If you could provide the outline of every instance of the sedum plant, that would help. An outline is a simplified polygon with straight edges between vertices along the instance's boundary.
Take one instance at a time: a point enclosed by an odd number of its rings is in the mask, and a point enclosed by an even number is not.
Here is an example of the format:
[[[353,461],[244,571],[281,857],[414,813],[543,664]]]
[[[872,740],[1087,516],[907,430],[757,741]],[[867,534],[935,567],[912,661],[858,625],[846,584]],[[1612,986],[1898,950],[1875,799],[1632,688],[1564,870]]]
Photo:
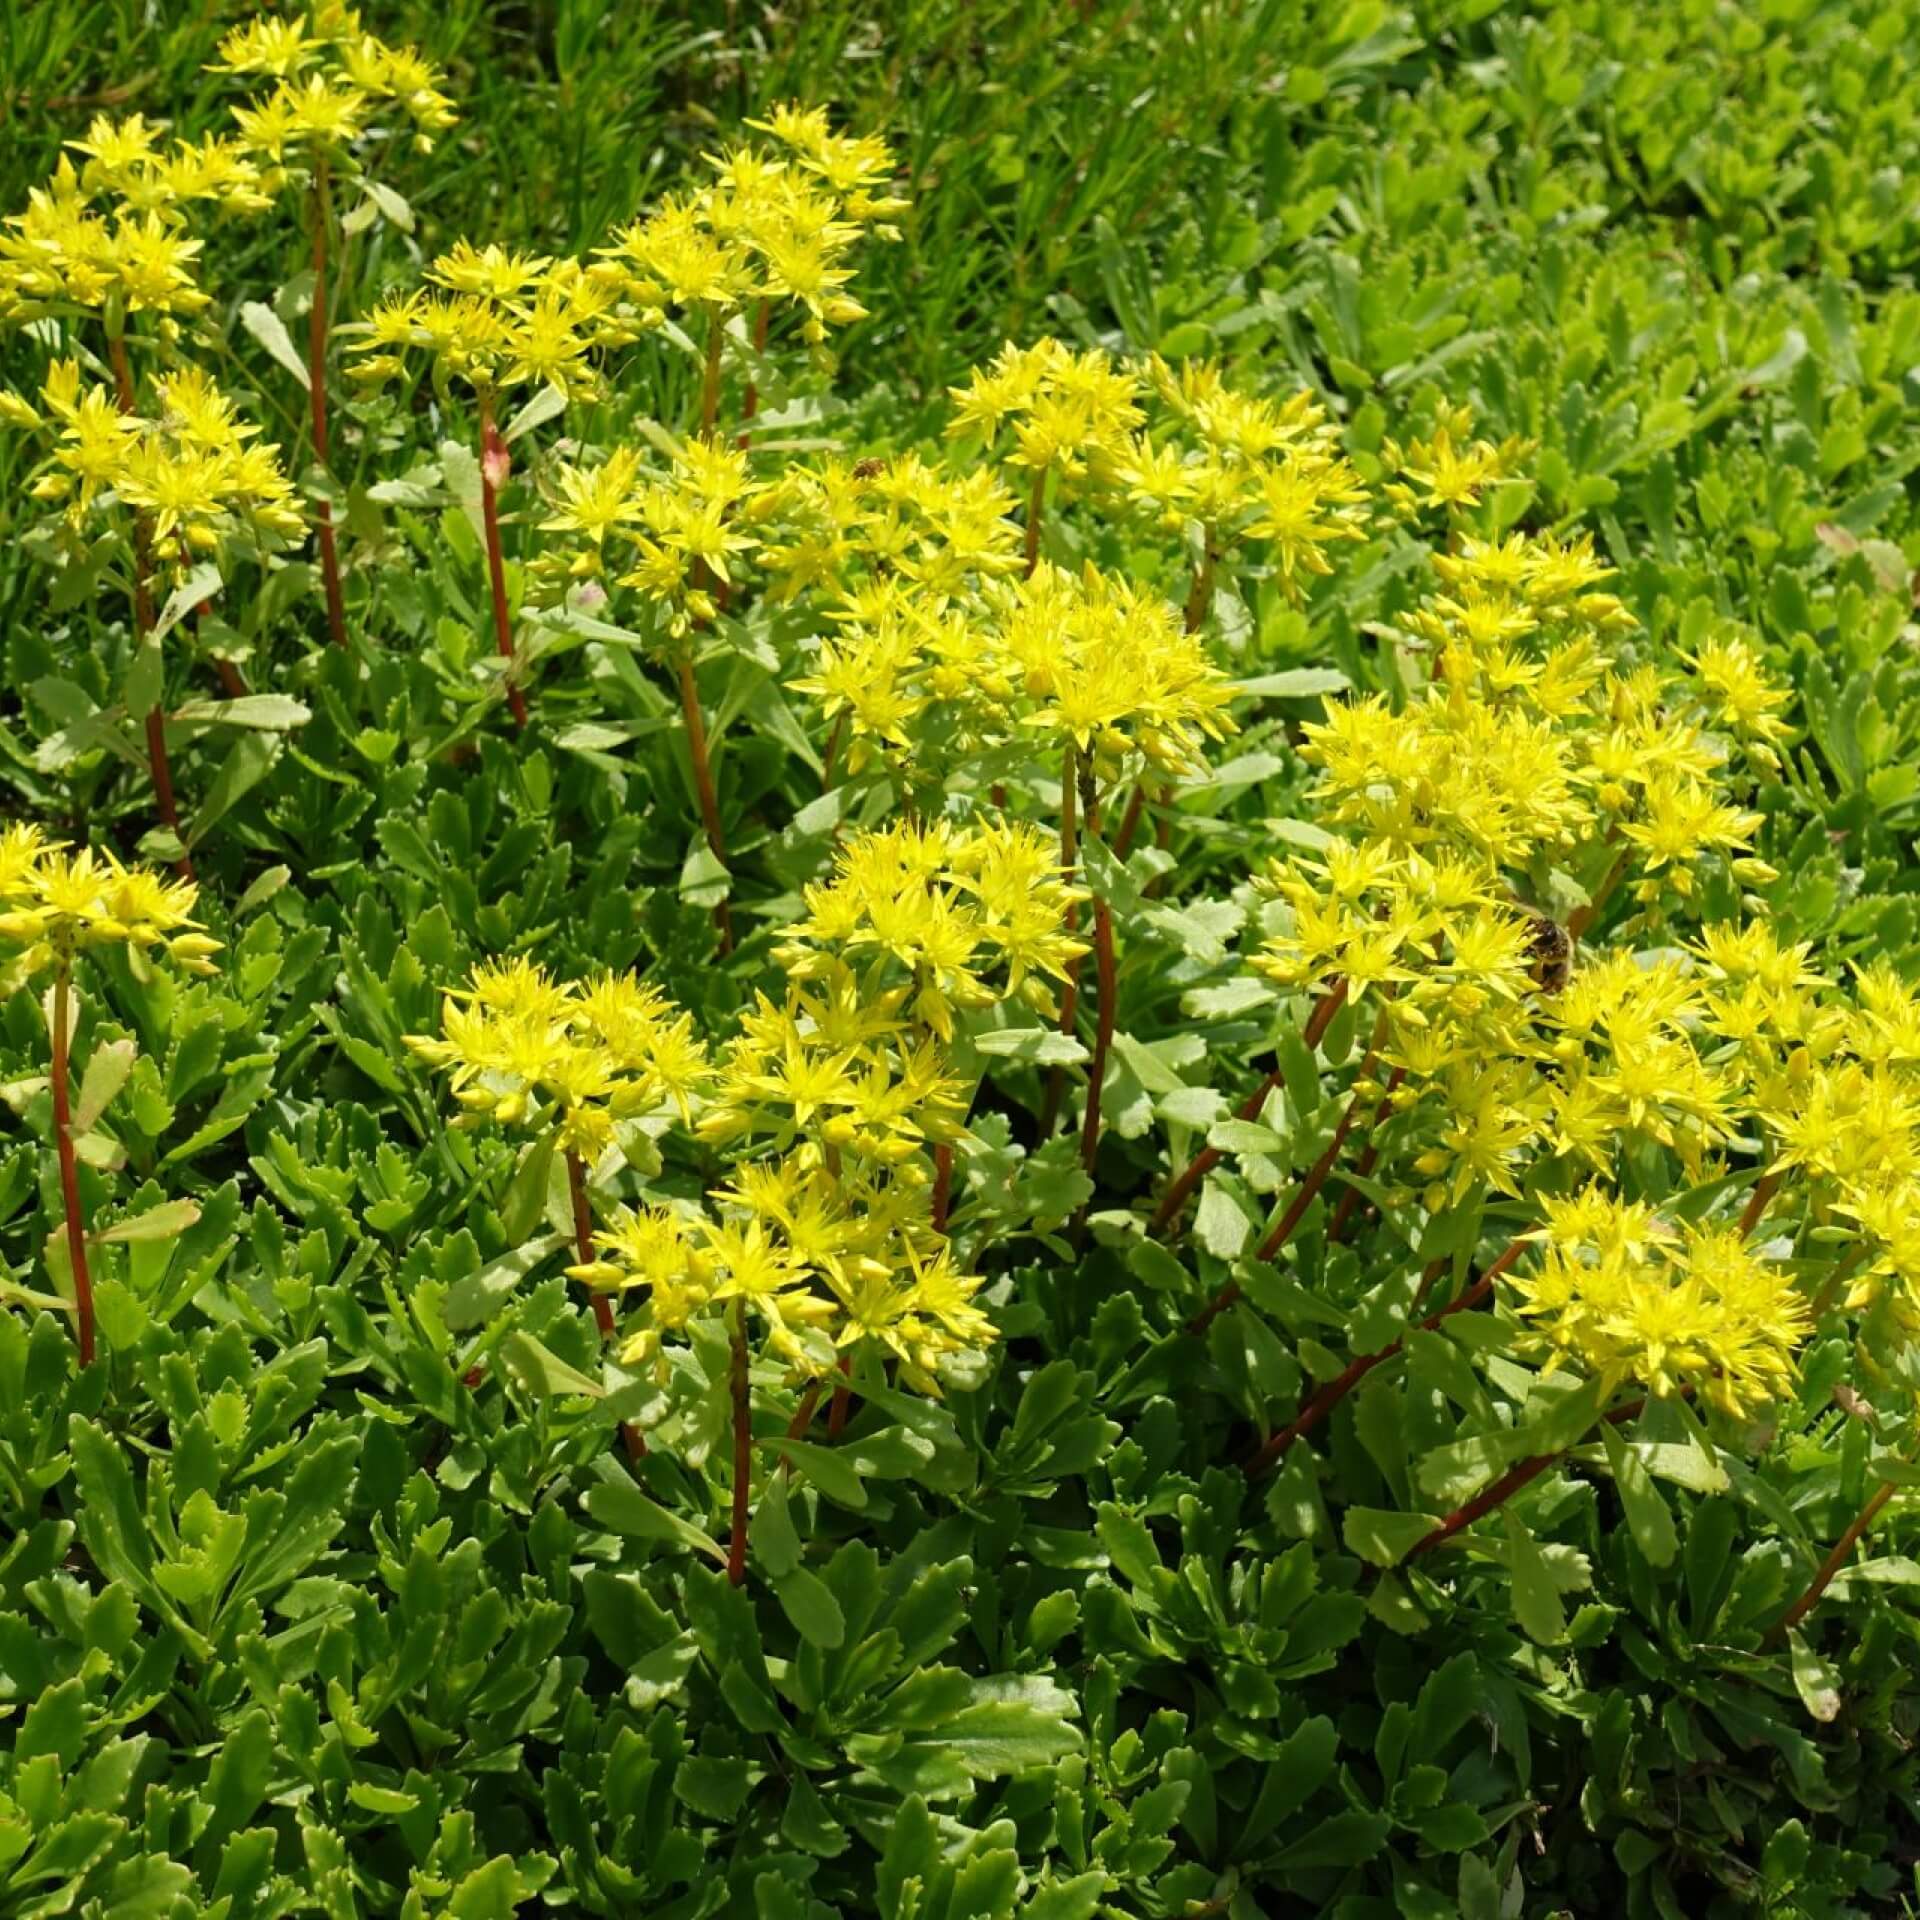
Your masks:
[[[203,371],[187,363],[154,378],[147,413],[135,412],[136,399],[87,381],[77,358],[53,362],[34,402],[11,390],[0,392],[0,418],[43,439],[47,448],[26,491],[31,499],[57,509],[36,542],[41,557],[83,589],[116,564],[138,644],[125,689],[125,711],[143,721],[147,763],[161,820],[191,878],[167,746],[162,639],[184,610],[170,602],[163,615],[154,607],[154,584],[170,580],[196,601],[242,553],[267,565],[306,529],[278,453]],[[197,569],[214,567],[211,582]]]
[[[95,1308],[89,1256],[91,1242],[80,1189],[78,1147],[126,1077],[131,1055],[109,1049],[94,1056],[75,1105],[71,1080],[71,1049],[77,1010],[76,974],[83,958],[96,962],[109,950],[121,949],[137,969],[162,961],[189,974],[212,974],[219,943],[202,932],[193,916],[197,890],[188,880],[169,881],[148,870],[47,840],[36,827],[15,825],[0,832],[0,937],[7,955],[0,977],[9,993],[19,993],[44,977],[49,1040],[48,1069],[63,1218],[48,1244],[47,1262],[71,1307],[80,1364],[89,1367],[96,1357]]]
[[[354,232],[384,212],[410,230],[412,213],[398,193],[371,178],[363,162],[372,142],[392,136],[396,116],[423,153],[457,120],[437,66],[411,47],[390,45],[364,29],[359,12],[334,0],[312,0],[305,16],[256,18],[237,25],[221,41],[212,70],[254,83],[263,89],[233,111],[239,148],[253,161],[265,194],[302,193],[307,202],[312,278],[305,377],[313,458],[326,484],[331,457],[328,357],[332,287],[328,261],[335,230],[335,183],[361,185],[366,196],[340,229]],[[343,585],[331,501],[324,490],[315,500],[313,517],[331,640],[339,648],[348,645]]]
[[[20,826],[0,833],[0,1298],[0,1911],[763,1914],[766,1920],[1374,1915],[1891,1911],[1906,1848],[1914,1402],[1912,749],[1903,370],[1917,338],[1901,275],[1904,68],[1893,29],[1847,5],[1757,23],[1682,5],[1636,65],[1578,5],[1433,23],[1315,6],[1258,23],[1050,24],[1044,88],[1014,35],[945,135],[908,57],[851,42],[835,84],[900,105],[900,150],[799,105],[716,127],[714,79],[805,72],[815,37],[603,33],[593,11],[423,23],[441,67],[320,0],[236,25],[169,21],[168,58],[249,86],[232,127],[101,119],[0,237],[0,311],[54,370],[0,403],[42,458],[23,483],[56,592],[9,629],[17,698],[62,733],[0,757],[35,814],[105,849],[119,602],[133,607],[128,713],[159,709],[158,648],[224,581],[265,635],[305,589],[292,492],[222,361],[228,316],[309,385],[328,634],[347,634],[336,537],[353,521],[355,645],[285,652],[311,729],[212,776],[204,892]],[[557,97],[626,74],[664,192],[608,227],[626,173],[577,192],[603,126],[582,107],[525,182],[498,165],[502,73],[535,52]],[[313,281],[302,357],[234,224],[296,197]],[[351,491],[328,445],[328,336],[346,315],[360,373]],[[465,115],[416,219],[384,180],[390,154],[445,131]],[[1014,242],[1009,299],[954,240],[963,204]],[[1103,62],[1137,41],[1151,87],[1102,92]],[[1166,121],[1198,67],[1230,105]],[[458,680],[484,628],[495,684]]]

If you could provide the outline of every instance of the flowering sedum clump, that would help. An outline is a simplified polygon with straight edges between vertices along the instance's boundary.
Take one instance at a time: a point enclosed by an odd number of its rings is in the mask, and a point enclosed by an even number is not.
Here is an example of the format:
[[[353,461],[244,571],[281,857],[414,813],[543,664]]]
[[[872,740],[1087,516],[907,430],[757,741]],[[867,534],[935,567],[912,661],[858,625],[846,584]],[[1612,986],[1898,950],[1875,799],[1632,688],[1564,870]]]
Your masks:
[[[81,558],[114,507],[132,510],[151,562],[182,576],[195,562],[232,546],[272,554],[302,535],[306,526],[276,446],[258,441],[259,428],[241,417],[234,403],[201,371],[187,364],[153,381],[150,416],[121,410],[110,388],[85,381],[78,361],[70,359],[53,363],[34,403],[14,392],[0,392],[0,413],[11,425],[44,435],[50,445],[28,492],[31,498],[59,507],[61,543],[70,558]]]
[[[0,781],[0,1912],[1018,1920],[1891,1912],[1908,1855],[1920,1392],[1920,675],[1913,654],[1911,88],[1895,33],[1856,4],[1594,23],[1546,0],[1520,24],[1359,7],[1082,9],[963,48],[935,6],[836,25],[817,9],[455,8],[436,15],[294,0],[273,9],[149,9],[138,75],[99,70],[58,7],[34,18],[7,111],[53,160],[0,206],[14,513]],[[835,100],[757,103],[827,56]]]

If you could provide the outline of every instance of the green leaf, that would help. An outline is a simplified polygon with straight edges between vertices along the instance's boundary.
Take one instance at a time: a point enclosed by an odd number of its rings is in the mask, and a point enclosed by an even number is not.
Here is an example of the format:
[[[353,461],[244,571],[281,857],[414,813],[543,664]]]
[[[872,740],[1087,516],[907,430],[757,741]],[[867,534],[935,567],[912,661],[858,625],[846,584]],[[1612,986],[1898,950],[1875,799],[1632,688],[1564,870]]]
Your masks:
[[[1020,1910],[1023,1920],[1094,1920],[1107,1886],[1107,1875],[1100,1871],[1093,1871],[1068,1880],[1051,1881],[1036,1890]]]
[[[138,1055],[136,1043],[130,1039],[122,1039],[95,1047],[88,1059],[78,1096],[71,1115],[71,1131],[77,1136],[88,1134],[124,1086]]]
[[[1070,1065],[1082,1063],[1089,1058],[1086,1047],[1077,1039],[1050,1027],[1030,1026],[983,1031],[972,1038],[977,1050],[993,1057],[1040,1065]]]
[[[89,1237],[100,1243],[148,1243],[177,1238],[201,1218],[201,1207],[194,1201],[182,1199],[161,1203],[130,1219],[119,1222]]]
[[[844,1642],[846,1629],[844,1616],[837,1600],[822,1580],[804,1567],[795,1567],[771,1579],[775,1594],[788,1619],[809,1643],[825,1649],[837,1648]]]
[[[225,725],[269,732],[284,732],[303,726],[312,719],[310,708],[288,696],[269,694],[250,694],[220,701],[202,700],[189,702],[176,709],[172,717],[178,721]]]
[[[305,389],[311,389],[311,377],[305,360],[296,349],[286,326],[272,307],[259,302],[243,302],[238,314],[244,328],[282,368],[291,373]]]
[[[606,1387],[565,1363],[540,1341],[518,1329],[502,1340],[499,1351],[502,1365],[522,1390],[537,1398],[574,1397],[605,1398]]]
[[[631,1537],[648,1539],[700,1553],[724,1565],[727,1551],[695,1525],[654,1500],[628,1479],[602,1479],[587,1490],[581,1503],[591,1518],[612,1531]]]
[[[1503,1510],[1502,1516],[1515,1617],[1528,1636],[1544,1645],[1560,1644],[1566,1637],[1566,1622],[1558,1585],[1534,1536],[1510,1510]]]
[[[1625,1440],[1612,1422],[1601,1423],[1602,1439],[1634,1540],[1646,1560],[1655,1567],[1670,1566],[1678,1552],[1680,1539],[1670,1510],[1634,1444]]]
[[[1350,1506],[1343,1516],[1342,1535],[1349,1549],[1373,1565],[1385,1568],[1397,1565],[1404,1556],[1440,1524],[1438,1519],[1424,1514]]]
[[[1800,1630],[1796,1627],[1788,1634],[1794,1684],[1803,1704],[1814,1719],[1824,1724],[1838,1717],[1843,1703],[1838,1670],[1811,1647]]]
[[[188,847],[199,847],[212,827],[270,772],[281,751],[281,742],[273,735],[245,731],[233,745],[204,794],[199,810],[188,829],[186,840]]]

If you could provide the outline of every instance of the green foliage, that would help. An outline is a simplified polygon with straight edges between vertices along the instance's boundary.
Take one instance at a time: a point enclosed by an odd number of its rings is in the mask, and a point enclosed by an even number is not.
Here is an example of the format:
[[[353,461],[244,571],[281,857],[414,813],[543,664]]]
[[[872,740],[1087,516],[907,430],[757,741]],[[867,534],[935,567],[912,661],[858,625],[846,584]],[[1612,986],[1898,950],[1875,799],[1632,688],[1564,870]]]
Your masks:
[[[796,609],[755,598],[692,636],[687,669],[711,739],[723,864],[656,624],[536,590],[556,461],[652,440],[697,412],[703,341],[661,331],[593,403],[508,421],[504,579],[535,719],[513,731],[498,697],[476,424],[458,393],[343,397],[330,479],[355,645],[332,648],[315,566],[242,564],[164,607],[165,659],[142,642],[105,540],[49,573],[16,437],[0,445],[0,778],[8,810],[131,856],[152,827],[137,716],[162,704],[219,976],[189,981],[118,952],[92,963],[73,1040],[79,1194],[91,1225],[100,1359],[77,1364],[40,995],[9,980],[0,1023],[0,1916],[764,1916],[764,1920],[1863,1915],[1915,1910],[1912,1392],[1856,1369],[1856,1321],[1826,1313],[1763,1423],[1658,1400],[1629,1422],[1515,1362],[1494,1314],[1426,1315],[1527,1220],[1499,1195],[1414,1215],[1405,1186],[1349,1157],[1279,1257],[1258,1257],[1268,1223],[1333,1138],[1372,1014],[1342,1011],[1315,1049],[1298,1000],[1245,970],[1273,912],[1244,882],[1257,858],[1323,846],[1296,748],[1330,696],[1417,693],[1420,542],[1389,532],[1300,599],[1264,567],[1218,581],[1211,640],[1243,729],[1120,856],[1095,841],[1085,876],[1128,926],[1094,1165],[1035,1119],[1092,1043],[1009,1005],[968,1038],[988,1088],[955,1152],[997,1345],[936,1400],[861,1355],[843,1425],[755,1356],[746,1582],[728,1581],[730,1353],[698,1332],[657,1379],[607,1357],[576,1287],[565,1167],[503,1133],[461,1129],[406,1045],[480,962],[526,955],[565,979],[638,968],[718,1043],[779,972],[769,950],[843,840],[895,804],[879,777],[822,788],[831,749],[787,671],[818,636]],[[1593,536],[1652,663],[1742,636],[1791,695],[1792,740],[1752,787],[1763,916],[1835,979],[1876,958],[1919,968],[1920,41],[1909,6],[1464,0],[1082,6],[393,1],[367,23],[443,62],[463,118],[434,155],[382,155],[383,203],[347,231],[333,311],[357,318],[457,236],[582,256],[775,99],[802,98],[894,141],[912,198],[899,245],[869,249],[835,367],[728,345],[730,393],[760,375],[762,453],[933,451],[947,390],[1011,338],[1225,362],[1249,392],[1317,391],[1369,485],[1468,406],[1478,435],[1536,449],[1485,491],[1471,531]],[[218,10],[87,0],[0,18],[8,211],[102,107],[219,125]],[[300,465],[310,243],[292,215],[218,224],[207,243],[221,381]],[[1191,549],[1062,513],[1047,537],[1181,601]],[[720,1168],[708,1147],[626,1138],[609,1189],[697,1202]],[[1817,1609],[1782,1634],[1782,1616],[1878,1486],[1895,1489]],[[1442,1554],[1417,1553],[1442,1518],[1516,1466],[1553,1461]],[[1207,1151],[1188,1235],[1141,1231],[1167,1176]],[[1831,1213],[1780,1244],[1797,1273],[1829,1272],[1857,1225]],[[1244,1461],[1360,1361],[1369,1364],[1265,1478]],[[1660,1197],[1690,1219],[1739,1203],[1747,1167]],[[0,345],[7,385],[37,392],[48,343],[16,329]]]

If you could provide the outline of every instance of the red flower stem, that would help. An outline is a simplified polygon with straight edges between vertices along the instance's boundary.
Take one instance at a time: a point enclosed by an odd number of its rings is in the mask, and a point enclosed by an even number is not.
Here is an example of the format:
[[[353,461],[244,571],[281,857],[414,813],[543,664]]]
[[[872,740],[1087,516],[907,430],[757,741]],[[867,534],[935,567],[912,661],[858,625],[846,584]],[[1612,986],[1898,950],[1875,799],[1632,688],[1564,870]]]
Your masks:
[[[1268,1262],[1285,1246],[1324,1185],[1358,1115],[1361,1097],[1357,1092],[1349,1100],[1325,1149],[1303,1177],[1286,1211],[1254,1255],[1257,1262]],[[1241,1297],[1239,1282],[1230,1280],[1188,1325],[1193,1333],[1203,1333],[1213,1320]],[[1384,1033],[1385,1015],[1383,1008],[1358,1077],[1366,1078]]]
[[[941,1143],[934,1150],[934,1179],[930,1207],[932,1228],[939,1233],[946,1233],[951,1197],[954,1151],[952,1143]]]
[[[582,1265],[590,1264],[594,1258],[592,1215],[586,1188],[584,1165],[576,1152],[567,1149],[565,1156],[578,1263]],[[592,1300],[597,1325],[603,1340],[611,1338],[616,1327],[610,1303],[604,1293],[594,1289]]]
[[[829,1415],[828,1436],[830,1441],[837,1441],[842,1435],[851,1411],[852,1397],[850,1388],[846,1383],[851,1371],[850,1355],[842,1354],[839,1360],[839,1371],[843,1379],[835,1385]]]
[[[1060,864],[1064,881],[1073,883],[1078,865],[1077,755],[1074,743],[1069,739],[1063,749],[1061,784]],[[1061,998],[1059,1031],[1071,1037],[1077,1023],[1079,988],[1084,954],[1076,954],[1068,963]],[[1065,1087],[1064,1067],[1055,1066],[1049,1074],[1040,1123],[1040,1139],[1051,1138],[1057,1120]],[[1069,934],[1078,928],[1078,910],[1076,902],[1069,904],[1064,919]]]
[[[735,1587],[745,1581],[752,1450],[749,1363],[745,1299],[736,1299],[732,1304],[731,1327],[731,1389],[733,1432],[733,1478],[728,1578]]]
[[[507,449],[495,423],[492,393],[484,387],[478,393],[481,442],[481,482],[483,517],[496,648],[511,674],[514,653],[498,513],[498,481],[504,478],[508,465]],[[509,678],[507,688],[508,702],[516,724],[523,729],[528,723],[528,709],[523,690]]]
[[[1339,1376],[1323,1385],[1301,1408],[1292,1423],[1269,1438],[1245,1463],[1245,1472],[1252,1478],[1278,1463],[1294,1442],[1316,1428],[1372,1370],[1398,1356],[1404,1345],[1404,1337],[1371,1354],[1356,1358]],[[1488,1297],[1497,1278],[1510,1267],[1524,1249],[1524,1241],[1516,1239],[1461,1296],[1421,1321],[1421,1331],[1436,1331],[1450,1315],[1477,1307]],[[1415,1304],[1422,1302],[1448,1262],[1441,1260],[1431,1263],[1423,1272]]]
[[[1782,1175],[1778,1170],[1763,1175],[1752,1191],[1740,1218],[1738,1230],[1743,1239],[1751,1234],[1760,1221],[1781,1183]]]
[[[677,678],[699,806],[708,843],[716,859],[724,866],[727,856],[706,731],[689,644],[682,647],[677,664]],[[734,943],[729,901],[723,897],[714,910],[722,954],[731,954]]]
[[[1028,499],[1023,552],[1023,577],[1031,577],[1037,568],[1040,536],[1044,510],[1047,466],[1043,464],[1035,469]]]
[[[55,1131],[65,1216],[65,1228],[75,1296],[77,1341],[81,1366],[91,1365],[95,1356],[95,1314],[73,1139],[70,1100],[70,1030],[71,958],[61,953],[53,985],[51,1074]]]
[[[1190,634],[1196,632],[1203,623],[1211,603],[1216,559],[1211,528],[1203,533],[1203,553],[1195,568],[1189,592],[1183,611],[1184,630]]]
[[[1622,847],[1598,888],[1585,905],[1575,910],[1568,920],[1566,930],[1571,940],[1578,941],[1594,923],[1624,876],[1629,863],[1630,848]],[[1607,837],[1616,838],[1619,830],[1615,827]]]
[[[1170,1225],[1201,1180],[1222,1157],[1221,1149],[1208,1147],[1195,1155],[1177,1178],[1168,1187],[1150,1223],[1148,1232],[1158,1234]],[[1302,1032],[1302,1041],[1310,1053],[1317,1050],[1329,1025],[1345,1002],[1348,990],[1346,980],[1337,978],[1316,1003]],[[1277,1066],[1259,1085],[1237,1111],[1237,1117],[1245,1122],[1256,1119],[1274,1088],[1280,1085],[1284,1076]]]
[[[310,310],[308,366],[311,430],[315,462],[325,471],[330,467],[327,378],[328,308],[328,240],[331,217],[328,156],[323,146],[316,154],[313,173],[312,225],[312,262],[314,281]],[[315,525],[331,641],[343,649],[347,646],[343,592],[330,503],[324,496],[315,503]]]
[[[1211,604],[1216,559],[1210,528],[1205,532],[1203,553],[1196,566],[1183,613],[1183,627],[1188,634],[1198,631]],[[1124,861],[1133,843],[1147,799],[1147,785],[1143,779],[1136,784],[1112,847],[1116,856]],[[1170,810],[1174,789],[1169,785],[1162,787],[1160,799],[1163,810],[1155,829],[1156,846],[1164,850],[1169,842],[1171,830]],[[1160,875],[1147,884],[1150,893],[1158,889]]]
[[[1405,1068],[1396,1068],[1391,1075],[1370,1127],[1368,1143],[1355,1167],[1355,1173],[1360,1180],[1369,1177],[1378,1162],[1380,1149],[1377,1133],[1391,1115],[1393,1095],[1404,1082]],[[1363,1196],[1357,1186],[1349,1185],[1337,1205],[1328,1233],[1329,1241],[1339,1241],[1346,1224]]]
[[[183,847],[178,869],[190,880],[195,877],[190,854],[184,848],[165,738],[165,713],[158,703],[144,717],[150,772],[161,820]],[[155,615],[151,591],[152,555],[147,519],[142,513],[133,514],[133,540],[135,564],[133,597],[137,642],[144,645],[155,626]],[[122,414],[132,416],[137,410],[135,390],[123,335],[112,331],[108,336],[109,357],[115,379],[117,404]]]
[[[1116,970],[1111,913],[1106,899],[1095,891],[1092,903],[1097,992],[1094,1046],[1089,1066],[1081,1142],[1082,1167],[1091,1181],[1095,1173],[1101,1124],[1101,1098],[1105,1072],[1115,1027],[1116,1003]],[[1090,773],[1083,796],[1086,837],[1097,838],[1100,828],[1100,810]],[[1082,1221],[1091,1202],[1091,1195],[1081,1210]]]
[[[577,1258],[581,1265],[589,1264],[594,1258],[592,1219],[583,1163],[575,1152],[568,1150],[565,1155]],[[615,1321],[610,1302],[604,1293],[593,1289],[592,1301],[596,1322],[603,1342],[611,1339],[615,1331]],[[636,1460],[644,1456],[647,1450],[644,1436],[634,1423],[622,1421],[620,1428],[623,1443],[630,1458]]]
[[[1358,1097],[1349,1102],[1328,1145],[1301,1181],[1285,1214],[1256,1253],[1257,1260],[1268,1261],[1283,1247],[1319,1193],[1344,1142],[1358,1107]],[[1242,1289],[1237,1281],[1229,1281],[1189,1323],[1189,1332],[1203,1334],[1213,1321],[1241,1298]]]
[[[1555,1453],[1527,1457],[1516,1464],[1474,1498],[1445,1517],[1433,1531],[1425,1536],[1404,1556],[1403,1564],[1432,1550],[1494,1510],[1565,1456],[1565,1449]],[[1646,1405],[1644,1398],[1611,1411],[1603,1417],[1608,1423],[1618,1425],[1636,1416]]]
[[[786,1437],[791,1441],[803,1438],[811,1424],[824,1389],[822,1380],[814,1379],[809,1384],[789,1424]]]
[[[822,790],[823,794],[832,790],[836,783],[837,764],[846,718],[845,710],[836,715],[829,732],[823,755]]]
[[[770,328],[771,300],[763,296],[757,307],[753,331],[753,341],[756,352],[764,353]],[[743,428],[754,420],[758,412],[759,394],[756,382],[750,376],[745,390],[742,407]],[[751,432],[743,430],[738,436],[737,445],[744,450],[751,445]]]
[[[1766,1636],[1767,1645],[1777,1644],[1812,1611],[1832,1582],[1842,1570],[1855,1547],[1897,1490],[1894,1482],[1889,1481],[1882,1484],[1868,1500],[1831,1549],[1805,1591],[1777,1620]]]
[[[724,316],[718,303],[708,303],[708,329],[703,369],[700,427],[701,438],[713,440],[717,421],[724,336]]]

